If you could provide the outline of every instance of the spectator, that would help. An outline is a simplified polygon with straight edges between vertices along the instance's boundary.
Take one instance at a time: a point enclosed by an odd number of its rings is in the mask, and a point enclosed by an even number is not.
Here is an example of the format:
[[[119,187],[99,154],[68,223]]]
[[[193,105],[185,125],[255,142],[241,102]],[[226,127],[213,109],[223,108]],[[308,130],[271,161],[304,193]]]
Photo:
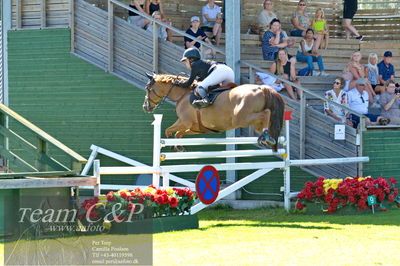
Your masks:
[[[310,19],[309,15],[305,11],[306,5],[305,0],[300,0],[298,3],[297,10],[293,13],[292,18],[292,23],[294,27],[292,31],[291,32],[291,36],[299,36],[297,37],[305,36],[305,33],[308,28],[310,28]]]
[[[351,56],[351,60],[347,65],[343,72],[343,76],[342,76],[346,81],[345,90],[347,90],[355,87],[356,85],[357,80],[361,78],[365,78],[365,67],[360,63],[362,56],[361,52],[357,51],[353,52]],[[366,86],[367,91],[371,93],[373,97],[377,94],[373,91],[371,84],[370,84],[368,80]]]
[[[320,8],[319,7],[316,11],[314,18],[312,22],[311,27],[315,32],[315,40],[316,38],[315,44],[315,48],[317,49],[321,48],[322,49],[327,49],[329,40],[329,28],[325,18],[324,11]]]
[[[128,11],[128,16],[127,20],[128,22],[137,26],[144,29],[147,25],[149,22],[148,20],[141,16],[131,11]],[[139,11],[143,13],[146,13],[144,9],[145,4],[145,0],[132,0],[130,5],[128,6]]]
[[[283,34],[281,30],[281,25],[279,19],[273,19],[270,24],[270,30],[266,31],[263,36],[262,41],[262,45],[263,59],[266,60],[273,61],[277,58],[278,50],[281,48],[286,48],[288,45],[288,41],[285,39]],[[294,63],[295,65],[296,61],[295,58],[290,55],[288,55],[289,59],[293,65]]]
[[[318,53],[316,51],[314,39],[314,31],[311,29],[307,29],[306,32],[305,38],[301,41],[298,49],[296,57],[297,61],[301,62],[305,62],[308,64],[308,68],[310,72],[309,74],[313,76],[328,76],[329,74],[324,71],[324,66],[322,58],[322,56]],[[320,72],[314,71],[314,63],[312,62],[317,62],[319,67]]]
[[[281,48],[278,52],[278,56],[276,61],[271,65],[270,72],[273,74],[280,76],[281,78],[289,80],[298,85],[301,86],[301,85],[297,77],[296,78],[295,64],[291,63],[289,60],[287,51],[283,48]],[[283,83],[283,88],[285,88],[290,98],[291,98],[296,101],[297,101],[297,99],[294,94],[294,89],[291,85],[287,83]],[[276,84],[280,84],[283,82],[279,80],[276,80],[275,82]],[[300,89],[297,88],[297,95],[300,96]]]
[[[258,17],[259,27],[259,33],[262,39],[263,33],[269,30],[270,24],[273,19],[277,19],[277,15],[274,13],[272,9],[273,5],[271,0],[265,0],[263,4],[264,9],[261,11]],[[291,47],[295,45],[295,40],[289,38],[286,32],[282,31],[284,38],[284,39],[288,41],[288,47]]]
[[[352,25],[352,20],[357,11],[358,7],[358,1],[356,0],[344,0],[343,5],[343,19],[342,23],[345,30],[346,40],[349,40],[351,34],[355,35],[357,39],[361,41],[363,38],[363,36],[359,34],[357,30]]]
[[[277,15],[274,13],[272,9],[273,5],[271,0],[265,0],[263,4],[264,9],[261,11],[258,17],[259,27],[260,28],[262,33],[266,31],[268,31],[270,24],[273,19],[277,19]]]
[[[335,103],[348,107],[347,98],[347,94],[343,89],[345,84],[345,80],[341,77],[337,77],[334,82],[333,85],[333,89],[329,90],[325,92],[325,98],[335,102]],[[349,115],[349,114],[346,110],[333,105],[331,105],[327,102],[324,102],[324,110],[327,115],[342,123],[352,126],[352,122],[348,119]]]
[[[171,23],[167,18],[165,15],[163,8],[163,5],[161,0],[146,0],[146,5],[145,3],[146,8],[145,8],[147,15],[148,13],[151,17],[155,11],[156,11],[160,12],[161,16],[161,21],[167,24],[171,25]],[[172,32],[170,29],[166,29],[166,31],[168,35],[167,40],[171,42],[172,42]]]
[[[221,7],[215,4],[215,0],[208,0],[208,4],[204,5],[202,9],[203,22],[204,26],[202,27],[204,31],[211,32],[212,32],[213,35],[211,39],[211,42],[215,44],[219,45],[222,32],[222,29],[223,15],[221,12]]]
[[[197,16],[193,16],[190,21],[191,21],[191,27],[185,32],[188,34],[196,38],[192,39],[187,37],[184,37],[185,49],[187,49],[193,47],[200,49],[201,45],[196,40],[198,39],[206,42],[210,44],[211,44],[210,40],[206,34],[203,30],[203,29],[199,28],[200,24],[200,18]],[[216,52],[212,49],[208,48],[204,50],[204,54],[205,58],[215,56]]]
[[[396,87],[396,85],[394,81],[389,79],[385,83],[386,88],[386,92],[382,93],[381,97],[380,102],[382,109],[381,117],[382,116],[389,119],[390,119],[390,123],[400,125],[400,87]]]
[[[376,94],[380,94],[384,92],[385,90],[384,86],[379,85],[379,73],[377,64],[378,58],[377,54],[373,53],[370,53],[368,59],[368,63],[365,68],[365,77],[367,77],[369,82],[370,83],[372,88],[375,92]]]
[[[369,103],[374,103],[374,101],[371,93],[365,89],[367,82],[365,78],[361,78],[356,81],[356,87],[352,89],[347,92],[348,102],[349,108],[363,115],[367,116],[366,123],[371,125],[371,122],[375,123],[377,122],[382,125],[386,125],[390,121],[386,118],[373,114],[368,113],[368,109]],[[357,128],[361,118],[356,115],[352,114],[349,116],[353,123],[353,128]]]
[[[387,51],[384,53],[384,57],[382,61],[378,64],[379,78],[379,83],[383,86],[385,81],[389,80],[389,79],[394,81],[395,72],[394,67],[391,63],[392,63],[392,53],[391,51]]]
[[[165,40],[167,39],[168,35],[166,29],[163,27],[159,26],[158,28],[159,32],[159,38]],[[161,18],[161,13],[159,11],[155,11],[154,13],[153,11],[152,17],[157,20],[161,21],[162,17]],[[154,26],[154,22],[153,22],[149,24],[148,25],[146,30],[150,32],[153,32]]]

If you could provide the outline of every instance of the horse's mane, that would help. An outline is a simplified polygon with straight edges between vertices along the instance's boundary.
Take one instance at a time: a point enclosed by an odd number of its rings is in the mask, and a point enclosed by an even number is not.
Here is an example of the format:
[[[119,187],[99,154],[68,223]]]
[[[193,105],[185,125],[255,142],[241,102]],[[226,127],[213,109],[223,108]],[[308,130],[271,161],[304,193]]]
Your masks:
[[[179,80],[181,82],[186,82],[189,78],[183,76],[168,74],[159,74],[155,76],[154,80],[157,82],[169,84],[173,83],[175,80]],[[196,79],[193,83],[194,84],[198,83],[197,82]],[[188,88],[191,87],[190,85]]]

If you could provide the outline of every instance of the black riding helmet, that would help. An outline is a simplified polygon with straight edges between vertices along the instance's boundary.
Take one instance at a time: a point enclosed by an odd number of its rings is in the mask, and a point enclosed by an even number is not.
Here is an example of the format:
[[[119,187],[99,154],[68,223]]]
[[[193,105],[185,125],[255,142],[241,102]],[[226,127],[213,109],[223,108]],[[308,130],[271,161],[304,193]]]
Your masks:
[[[196,48],[192,47],[193,48],[189,48],[184,51],[183,56],[181,60],[182,61],[186,60],[187,59],[192,59],[194,61],[201,59],[200,51]]]

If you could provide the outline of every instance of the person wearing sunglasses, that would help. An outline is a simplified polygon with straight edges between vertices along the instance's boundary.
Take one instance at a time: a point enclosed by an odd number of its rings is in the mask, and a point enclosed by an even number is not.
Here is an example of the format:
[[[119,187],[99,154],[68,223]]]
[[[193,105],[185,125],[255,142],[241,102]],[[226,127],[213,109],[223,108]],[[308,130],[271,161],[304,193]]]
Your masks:
[[[296,11],[294,12],[292,16],[292,20],[293,28],[291,32],[291,36],[304,37],[307,29],[310,28],[311,23],[311,19],[308,13],[305,12],[306,4],[305,0],[300,0],[298,3]]]
[[[349,108],[361,114],[366,116],[366,124],[369,125],[374,124],[387,125],[391,120],[386,118],[385,117],[369,113],[368,106],[369,108],[369,103],[374,104],[374,99],[370,91],[366,89],[367,81],[365,78],[359,78],[356,83],[356,87],[347,92],[347,99]],[[350,116],[350,120],[352,120],[353,126],[355,128],[357,128],[360,121],[360,117],[356,115],[352,114]]]
[[[345,81],[342,77],[338,77],[334,80],[332,89],[325,92],[325,98],[335,102],[336,103],[348,107],[347,97],[347,93],[343,89]],[[325,114],[329,116],[342,123],[352,126],[352,122],[347,118],[349,118],[349,114],[346,110],[331,104],[328,102],[324,102],[324,110]]]

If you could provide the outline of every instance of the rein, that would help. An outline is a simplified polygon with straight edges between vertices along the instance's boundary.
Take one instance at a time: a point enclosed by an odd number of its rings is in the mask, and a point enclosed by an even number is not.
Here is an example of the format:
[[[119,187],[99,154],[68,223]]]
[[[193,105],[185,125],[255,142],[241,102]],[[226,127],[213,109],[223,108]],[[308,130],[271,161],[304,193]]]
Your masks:
[[[161,99],[157,102],[154,101],[149,97],[148,98],[149,101],[155,105],[154,110],[158,108],[165,100],[169,95],[172,90],[172,89],[175,85],[175,81],[179,78],[179,76],[178,74],[172,83],[171,81],[171,85],[169,89],[168,90],[167,94],[164,96],[159,96],[152,87],[148,88],[147,89],[149,93],[149,96],[150,96],[150,93],[152,93],[159,99]],[[153,82],[148,86],[152,86],[154,83],[154,79]]]

